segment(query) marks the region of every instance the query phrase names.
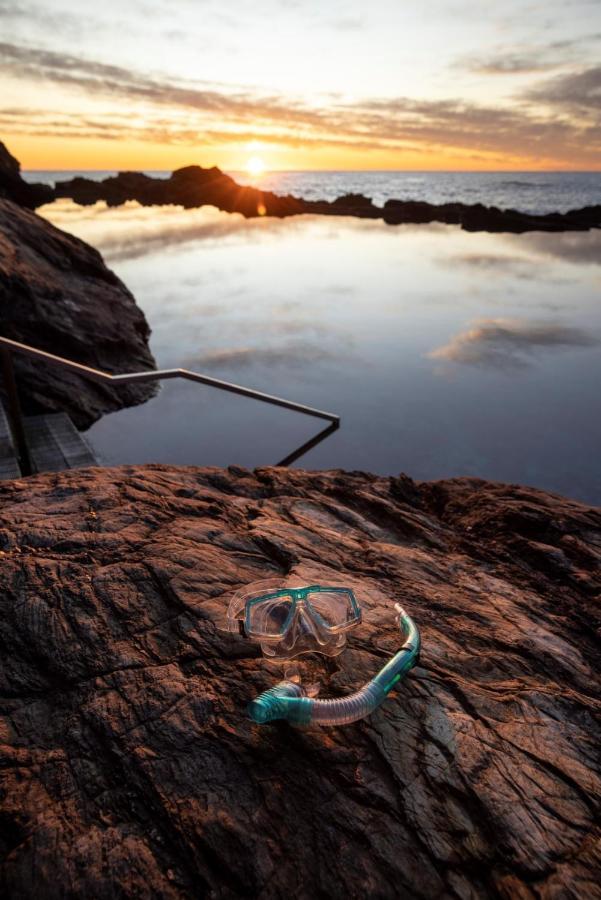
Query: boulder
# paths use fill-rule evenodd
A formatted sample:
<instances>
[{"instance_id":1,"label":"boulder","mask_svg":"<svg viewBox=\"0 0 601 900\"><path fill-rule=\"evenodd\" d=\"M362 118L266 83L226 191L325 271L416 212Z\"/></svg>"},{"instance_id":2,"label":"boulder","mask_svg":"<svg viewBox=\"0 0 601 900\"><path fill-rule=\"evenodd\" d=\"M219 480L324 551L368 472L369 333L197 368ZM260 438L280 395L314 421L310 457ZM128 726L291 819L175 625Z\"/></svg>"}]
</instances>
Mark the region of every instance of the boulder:
<instances>
[{"instance_id":1,"label":"boulder","mask_svg":"<svg viewBox=\"0 0 601 900\"><path fill-rule=\"evenodd\" d=\"M468 479L417 484L408 478L267 468L254 471L150 466L76 470L0 484L0 724L1 746L0 891L8 898L293 898L595 898L600 896L600 648L596 631L601 583L601 511L538 490ZM343 728L294 728L284 723L256 727L245 716L245 703L277 680L278 667L263 660L256 645L219 630L231 591L256 580L293 572L310 581L345 580L363 603L364 621L341 656L331 660L299 658L304 678L321 680L324 697L348 693L374 675L401 642L391 610L400 599L422 630L421 662L370 718Z\"/></svg>"},{"instance_id":2,"label":"boulder","mask_svg":"<svg viewBox=\"0 0 601 900\"><path fill-rule=\"evenodd\" d=\"M32 209L51 201L55 195L53 189L49 186L38 183L29 184L21 176L19 162L10 153L4 144L0 141L0 198L7 198L21 205Z\"/></svg>"},{"instance_id":3,"label":"boulder","mask_svg":"<svg viewBox=\"0 0 601 900\"><path fill-rule=\"evenodd\" d=\"M111 373L129 372L156 368L148 343L150 329L134 298L117 276L107 268L98 252L82 241L58 229L34 213L8 200L0 200L0 335ZM22 404L25 412L66 411L79 428L86 428L104 413L142 402L153 396L156 389L151 383L117 387L93 382L59 368L46 365L16 354L14 360Z\"/></svg>"}]
</instances>

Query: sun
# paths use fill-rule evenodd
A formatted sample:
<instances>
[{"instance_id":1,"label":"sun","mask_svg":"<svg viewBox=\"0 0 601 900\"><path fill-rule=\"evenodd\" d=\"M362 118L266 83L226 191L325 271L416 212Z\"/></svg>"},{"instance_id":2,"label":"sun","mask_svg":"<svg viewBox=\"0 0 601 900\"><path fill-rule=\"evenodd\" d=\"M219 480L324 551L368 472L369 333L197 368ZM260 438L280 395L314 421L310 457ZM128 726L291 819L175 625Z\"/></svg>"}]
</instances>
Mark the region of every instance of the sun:
<instances>
[{"instance_id":1,"label":"sun","mask_svg":"<svg viewBox=\"0 0 601 900\"><path fill-rule=\"evenodd\" d=\"M260 157L256 156L252 156L247 162L245 167L248 174L254 177L260 176L264 173L266 169L265 165L263 161Z\"/></svg>"}]
</instances>

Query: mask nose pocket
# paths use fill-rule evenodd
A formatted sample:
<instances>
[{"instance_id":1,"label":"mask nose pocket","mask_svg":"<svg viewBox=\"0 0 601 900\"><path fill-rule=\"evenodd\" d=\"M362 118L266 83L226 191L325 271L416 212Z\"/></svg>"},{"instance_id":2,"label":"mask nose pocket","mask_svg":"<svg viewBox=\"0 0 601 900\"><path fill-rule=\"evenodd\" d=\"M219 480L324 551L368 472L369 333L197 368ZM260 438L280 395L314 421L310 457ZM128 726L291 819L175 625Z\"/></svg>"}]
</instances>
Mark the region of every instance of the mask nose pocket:
<instances>
[{"instance_id":1,"label":"mask nose pocket","mask_svg":"<svg viewBox=\"0 0 601 900\"><path fill-rule=\"evenodd\" d=\"M302 637L312 638L321 646L327 643L330 638L329 634L325 630L318 617L314 615L311 609L303 604L299 606L297 614L299 632Z\"/></svg>"}]
</instances>

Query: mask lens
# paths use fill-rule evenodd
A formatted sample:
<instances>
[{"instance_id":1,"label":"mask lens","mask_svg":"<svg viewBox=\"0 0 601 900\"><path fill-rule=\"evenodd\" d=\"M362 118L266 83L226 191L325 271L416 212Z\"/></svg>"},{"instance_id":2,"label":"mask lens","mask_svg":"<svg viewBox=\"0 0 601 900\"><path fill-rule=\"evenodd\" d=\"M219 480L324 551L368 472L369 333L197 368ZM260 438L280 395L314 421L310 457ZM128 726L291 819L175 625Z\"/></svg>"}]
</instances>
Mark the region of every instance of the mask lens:
<instances>
[{"instance_id":1,"label":"mask lens","mask_svg":"<svg viewBox=\"0 0 601 900\"><path fill-rule=\"evenodd\" d=\"M358 611L354 603L351 592L347 590L326 590L320 591L314 591L309 594L309 603L314 614L325 628L336 628L358 622Z\"/></svg>"},{"instance_id":2,"label":"mask lens","mask_svg":"<svg viewBox=\"0 0 601 900\"><path fill-rule=\"evenodd\" d=\"M290 596L274 596L263 598L253 602L249 606L247 616L247 628L252 634L270 637L276 637L283 634L293 605Z\"/></svg>"}]
</instances>

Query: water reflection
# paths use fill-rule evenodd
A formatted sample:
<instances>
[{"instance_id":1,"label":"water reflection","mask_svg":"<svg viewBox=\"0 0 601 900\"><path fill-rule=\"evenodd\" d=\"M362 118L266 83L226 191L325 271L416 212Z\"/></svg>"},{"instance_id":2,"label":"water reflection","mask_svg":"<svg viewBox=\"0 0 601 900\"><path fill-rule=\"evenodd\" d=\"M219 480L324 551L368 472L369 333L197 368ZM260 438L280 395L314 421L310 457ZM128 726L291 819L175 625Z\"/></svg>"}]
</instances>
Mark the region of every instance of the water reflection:
<instances>
[{"instance_id":1,"label":"water reflection","mask_svg":"<svg viewBox=\"0 0 601 900\"><path fill-rule=\"evenodd\" d=\"M592 230L588 232L563 232L551 233L533 232L522 235L505 235L504 239L507 244L523 248L526 252L538 257L546 257L572 263L577 265L583 263L601 267L601 230Z\"/></svg>"},{"instance_id":2,"label":"water reflection","mask_svg":"<svg viewBox=\"0 0 601 900\"><path fill-rule=\"evenodd\" d=\"M598 339L582 329L560 324L513 319L494 318L476 321L467 330L456 335L445 345L428 353L430 358L473 365L485 365L515 374L519 369L532 365L535 361L537 352L550 349L576 347L589 347L600 344Z\"/></svg>"},{"instance_id":3,"label":"water reflection","mask_svg":"<svg viewBox=\"0 0 601 900\"><path fill-rule=\"evenodd\" d=\"M441 263L451 268L458 266L465 266L473 269L478 277L486 273L495 277L510 277L527 280L540 278L540 264L526 256L508 255L497 255L482 253L463 253L441 259Z\"/></svg>"},{"instance_id":4,"label":"water reflection","mask_svg":"<svg viewBox=\"0 0 601 900\"><path fill-rule=\"evenodd\" d=\"M211 208L191 211L172 206L142 207L135 201L129 201L116 210L101 202L82 208L70 200L64 199L37 210L64 230L87 234L86 240L94 246L101 248L106 262L110 264L138 259L145 256L150 256L174 246L199 241L222 241L252 233L255 239L263 232L269 231L270 223L277 222L279 228L283 227L283 220L263 219L247 220L240 214L223 214ZM285 219L286 225L294 230L297 219Z\"/></svg>"},{"instance_id":5,"label":"water reflection","mask_svg":"<svg viewBox=\"0 0 601 900\"><path fill-rule=\"evenodd\" d=\"M193 359L185 360L185 368L216 369L221 369L226 367L230 370L259 366L275 368L303 367L326 361L343 360L343 356L327 350L316 344L304 343L295 343L280 348L256 347L232 347L208 352Z\"/></svg>"},{"instance_id":6,"label":"water reflection","mask_svg":"<svg viewBox=\"0 0 601 900\"><path fill-rule=\"evenodd\" d=\"M132 203L120 208L78 207L67 200L41 210L51 220L97 246L135 295L153 328L152 349L161 368L182 365L340 414L343 426L309 451L302 464L311 468L339 467L389 473L401 471L426 479L466 474L538 485L587 500L601 501L599 386L601 379L601 232L515 235L471 234L443 225L386 227L383 222L313 217L247 220L211 209L142 208ZM106 416L88 434L107 462L149 461L250 466L273 463L297 444L311 442L315 423L279 410L263 411L253 401L234 401L219 394L166 388L151 404Z\"/></svg>"}]
</instances>

